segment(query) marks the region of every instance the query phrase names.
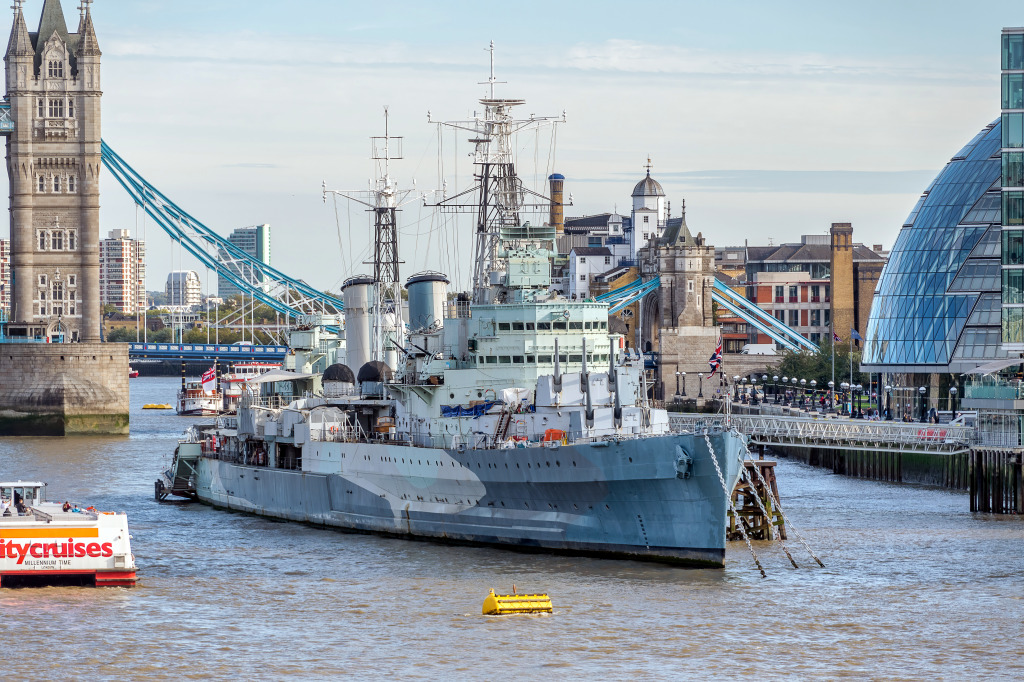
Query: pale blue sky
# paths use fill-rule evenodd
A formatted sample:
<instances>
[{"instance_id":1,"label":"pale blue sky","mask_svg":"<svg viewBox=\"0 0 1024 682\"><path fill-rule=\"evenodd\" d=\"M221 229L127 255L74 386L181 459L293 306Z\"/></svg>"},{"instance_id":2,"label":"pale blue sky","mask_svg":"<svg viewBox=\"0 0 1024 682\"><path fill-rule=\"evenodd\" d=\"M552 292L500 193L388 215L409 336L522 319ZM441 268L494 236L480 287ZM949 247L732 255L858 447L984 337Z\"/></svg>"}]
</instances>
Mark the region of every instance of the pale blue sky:
<instances>
[{"instance_id":1,"label":"pale blue sky","mask_svg":"<svg viewBox=\"0 0 1024 682\"><path fill-rule=\"evenodd\" d=\"M342 206L340 243L334 210L320 202L320 181L334 188L363 188L371 172L368 136L380 134L382 106L391 106L393 133L405 136L406 159L394 165L392 175L423 190L437 185L437 129L425 121L471 115L487 74L486 43L496 42L500 94L527 98L526 113L567 113L568 123L559 127L556 159L547 158L547 139L520 140L520 168L527 179L542 177L551 164L566 176L574 201L568 216L628 209L631 191L649 154L676 213L685 198L689 226L719 245L791 241L837 222L853 222L857 241L890 245L920 192L958 148L998 115L998 43L1001 27L1024 24L1024 2L656 2L518 2L503 16L483 16L480 3L187 0L97 0L93 8L104 68L104 137L124 158L191 213L225 234L235 227L262 221L273 224L273 264L328 289L356 270L369 233L359 211ZM429 212L413 206L403 213L405 273L439 267L466 280L468 257L448 256L445 244L468 244L469 226L431 224ZM134 226L134 208L109 177L103 184L103 230ZM154 235L150 224L150 288L160 288L173 262L168 240ZM466 141L444 138L445 165L462 164L448 186L464 188L469 172ZM26 17L34 30L43 0L27 0ZM64 0L71 30L77 25L77 1Z\"/></svg>"}]
</instances>

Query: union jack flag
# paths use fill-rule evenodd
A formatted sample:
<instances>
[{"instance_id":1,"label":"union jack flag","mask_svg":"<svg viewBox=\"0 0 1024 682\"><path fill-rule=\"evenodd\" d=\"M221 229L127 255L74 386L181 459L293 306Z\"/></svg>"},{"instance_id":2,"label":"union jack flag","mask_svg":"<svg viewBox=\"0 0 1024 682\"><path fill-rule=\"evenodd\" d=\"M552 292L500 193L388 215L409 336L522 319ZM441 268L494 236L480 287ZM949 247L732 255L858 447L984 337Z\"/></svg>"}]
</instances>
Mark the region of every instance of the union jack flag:
<instances>
[{"instance_id":1,"label":"union jack flag","mask_svg":"<svg viewBox=\"0 0 1024 682\"><path fill-rule=\"evenodd\" d=\"M709 365L711 368L711 373L709 374L709 378L714 375L715 372L719 367L722 361L722 341L720 337L717 347L709 359Z\"/></svg>"},{"instance_id":2,"label":"union jack flag","mask_svg":"<svg viewBox=\"0 0 1024 682\"><path fill-rule=\"evenodd\" d=\"M840 336L833 330L832 333L832 338L833 342L841 342L842 340Z\"/></svg>"}]
</instances>

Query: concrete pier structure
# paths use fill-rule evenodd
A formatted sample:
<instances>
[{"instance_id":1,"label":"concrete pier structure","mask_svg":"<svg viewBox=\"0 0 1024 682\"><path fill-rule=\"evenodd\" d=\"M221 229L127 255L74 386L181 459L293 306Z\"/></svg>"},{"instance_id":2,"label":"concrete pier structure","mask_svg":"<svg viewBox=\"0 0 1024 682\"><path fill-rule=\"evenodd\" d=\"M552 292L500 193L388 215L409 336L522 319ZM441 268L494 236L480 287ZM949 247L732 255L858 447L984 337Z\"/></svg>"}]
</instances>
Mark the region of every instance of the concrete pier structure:
<instances>
[{"instance_id":1,"label":"concrete pier structure","mask_svg":"<svg viewBox=\"0 0 1024 682\"><path fill-rule=\"evenodd\" d=\"M129 427L128 345L99 343L47 344L0 343L0 376L2 380L0 391L0 435L60 436L74 434L128 434Z\"/></svg>"}]
</instances>

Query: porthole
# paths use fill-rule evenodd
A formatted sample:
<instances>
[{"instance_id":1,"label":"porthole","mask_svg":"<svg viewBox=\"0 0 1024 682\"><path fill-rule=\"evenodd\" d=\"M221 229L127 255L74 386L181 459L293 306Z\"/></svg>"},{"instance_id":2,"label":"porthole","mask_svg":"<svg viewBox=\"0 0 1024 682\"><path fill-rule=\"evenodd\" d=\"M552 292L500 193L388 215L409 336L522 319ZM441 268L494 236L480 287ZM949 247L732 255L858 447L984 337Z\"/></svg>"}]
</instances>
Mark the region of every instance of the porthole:
<instances>
[{"instance_id":1,"label":"porthole","mask_svg":"<svg viewBox=\"0 0 1024 682\"><path fill-rule=\"evenodd\" d=\"M546 466L550 468L550 463L548 460L546 463Z\"/></svg>"},{"instance_id":2,"label":"porthole","mask_svg":"<svg viewBox=\"0 0 1024 682\"><path fill-rule=\"evenodd\" d=\"M560 467L560 461L556 460L556 467Z\"/></svg>"},{"instance_id":3,"label":"porthole","mask_svg":"<svg viewBox=\"0 0 1024 682\"><path fill-rule=\"evenodd\" d=\"M632 457L629 457L628 460L631 464L633 461Z\"/></svg>"},{"instance_id":4,"label":"porthole","mask_svg":"<svg viewBox=\"0 0 1024 682\"><path fill-rule=\"evenodd\" d=\"M605 507L606 510L610 510L610 506L606 504Z\"/></svg>"}]
</instances>

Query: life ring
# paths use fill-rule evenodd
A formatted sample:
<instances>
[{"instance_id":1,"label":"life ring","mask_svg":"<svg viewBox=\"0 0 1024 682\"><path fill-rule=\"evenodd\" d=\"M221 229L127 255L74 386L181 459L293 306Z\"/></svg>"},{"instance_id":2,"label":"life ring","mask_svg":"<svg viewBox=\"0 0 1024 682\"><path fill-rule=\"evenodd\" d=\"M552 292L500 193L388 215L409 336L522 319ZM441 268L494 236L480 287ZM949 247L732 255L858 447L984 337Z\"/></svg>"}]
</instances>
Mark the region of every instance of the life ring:
<instances>
[{"instance_id":1,"label":"life ring","mask_svg":"<svg viewBox=\"0 0 1024 682\"><path fill-rule=\"evenodd\" d=\"M336 433L337 431L337 427L332 425L329 430L329 431L332 435Z\"/></svg>"},{"instance_id":2,"label":"life ring","mask_svg":"<svg viewBox=\"0 0 1024 682\"><path fill-rule=\"evenodd\" d=\"M496 398L496 391L493 389L489 388L484 390L483 396L485 400L488 400L487 395L488 392L490 392L492 397L491 396L490 400L495 400Z\"/></svg>"}]
</instances>

